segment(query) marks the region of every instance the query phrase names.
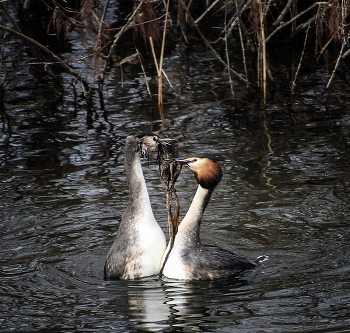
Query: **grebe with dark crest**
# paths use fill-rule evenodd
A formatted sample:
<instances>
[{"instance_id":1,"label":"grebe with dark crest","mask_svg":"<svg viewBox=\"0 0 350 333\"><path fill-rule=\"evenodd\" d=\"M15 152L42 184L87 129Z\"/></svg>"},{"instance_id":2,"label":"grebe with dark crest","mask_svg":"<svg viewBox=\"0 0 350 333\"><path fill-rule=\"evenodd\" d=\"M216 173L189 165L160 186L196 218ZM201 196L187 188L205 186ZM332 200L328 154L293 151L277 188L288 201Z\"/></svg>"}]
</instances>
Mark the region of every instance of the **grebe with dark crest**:
<instances>
[{"instance_id":1,"label":"grebe with dark crest","mask_svg":"<svg viewBox=\"0 0 350 333\"><path fill-rule=\"evenodd\" d=\"M210 154L204 154L197 157L193 157L185 159L174 159L178 163L185 164L192 170L199 185L189 209L179 226L178 231L175 237L174 244L169 254L170 244L167 248L162 261L166 261L162 271L163 275L169 278L191 280L209 280L228 277L246 270L256 268L255 264L231 252L216 246L202 245L200 238L200 225L203 214L208 204L215 187L218 185L222 178L222 170L218 161L225 160L221 156Z\"/></svg>"},{"instance_id":2,"label":"grebe with dark crest","mask_svg":"<svg viewBox=\"0 0 350 333\"><path fill-rule=\"evenodd\" d=\"M126 137L124 166L129 187L129 203L123 215L116 238L107 255L104 270L104 279L133 279L158 274L160 270L162 257L166 248L166 242L164 233L155 219L152 209L141 165L140 157L147 157L150 152L157 150L158 145L172 141L172 139L161 139L156 135L148 132Z\"/></svg>"}]
</instances>

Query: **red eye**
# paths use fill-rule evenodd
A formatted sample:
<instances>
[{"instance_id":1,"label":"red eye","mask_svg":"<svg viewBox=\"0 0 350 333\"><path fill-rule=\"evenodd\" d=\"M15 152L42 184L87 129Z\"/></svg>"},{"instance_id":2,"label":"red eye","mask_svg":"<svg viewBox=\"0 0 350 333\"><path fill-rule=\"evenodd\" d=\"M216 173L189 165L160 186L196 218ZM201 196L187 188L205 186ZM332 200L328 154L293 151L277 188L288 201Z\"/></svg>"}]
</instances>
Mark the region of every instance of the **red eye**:
<instances>
[{"instance_id":1,"label":"red eye","mask_svg":"<svg viewBox=\"0 0 350 333\"><path fill-rule=\"evenodd\" d=\"M153 141L157 141L157 138L155 137L153 137Z\"/></svg>"},{"instance_id":2,"label":"red eye","mask_svg":"<svg viewBox=\"0 0 350 333\"><path fill-rule=\"evenodd\" d=\"M196 162L197 160L198 159L193 159L193 162Z\"/></svg>"}]
</instances>

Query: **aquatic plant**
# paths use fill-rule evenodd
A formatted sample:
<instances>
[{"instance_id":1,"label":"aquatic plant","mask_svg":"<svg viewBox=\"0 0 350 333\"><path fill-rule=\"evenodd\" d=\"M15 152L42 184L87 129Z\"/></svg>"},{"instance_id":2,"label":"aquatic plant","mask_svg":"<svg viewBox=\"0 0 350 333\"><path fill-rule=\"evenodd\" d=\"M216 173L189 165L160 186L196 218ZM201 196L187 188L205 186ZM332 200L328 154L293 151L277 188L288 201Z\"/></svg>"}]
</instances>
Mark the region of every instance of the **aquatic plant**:
<instances>
[{"instance_id":1,"label":"aquatic plant","mask_svg":"<svg viewBox=\"0 0 350 333\"><path fill-rule=\"evenodd\" d=\"M261 91L262 100L266 105L267 101L268 84L273 85L274 80L269 58L270 50L287 40L302 46L296 68L291 64L288 70L292 76L290 87L291 93L295 92L298 77L305 55L314 49L314 58L317 63L321 61L333 69L323 93L329 88L341 60L347 57L350 52L349 44L349 17L350 3L345 0L309 1L293 0L217 0L204 2L193 0L164 1L140 0L134 2L122 1L111 4L109 0L102 2L95 0L75 0L63 1L49 0L44 2L26 0L21 7L7 2L0 2L0 11L3 19L0 28L5 34L1 38L2 50L11 38L20 38L27 44L33 55L58 84L54 74L56 66L73 76L71 86L75 94L75 84L81 82L85 98L91 104L91 85L82 74L78 72L74 65L82 61L81 57L67 59L52 52L39 41L41 36L30 37L26 32L29 25L39 24L41 29L49 36L55 35L58 40L65 40L73 31L79 35L81 44L86 50L84 62L90 62L91 72L98 80L98 88L103 106L103 83L105 76L113 68L119 68L126 64L140 64L146 77L143 61L151 49L152 55L158 78L158 104L161 119L164 119L162 88L163 84L162 77L167 78L163 62L165 50L172 47L175 42L182 42L189 48L198 43L198 36L223 67L227 75L232 95L234 99L233 80L241 81L247 88ZM242 67L241 71L232 68L233 50L233 43L240 45ZM134 41L136 53L126 54L120 43L132 37ZM1 86L5 85L5 63L4 53L0 51L2 71ZM150 97L154 96L145 80ZM13 14L17 9L17 15Z\"/></svg>"}]
</instances>

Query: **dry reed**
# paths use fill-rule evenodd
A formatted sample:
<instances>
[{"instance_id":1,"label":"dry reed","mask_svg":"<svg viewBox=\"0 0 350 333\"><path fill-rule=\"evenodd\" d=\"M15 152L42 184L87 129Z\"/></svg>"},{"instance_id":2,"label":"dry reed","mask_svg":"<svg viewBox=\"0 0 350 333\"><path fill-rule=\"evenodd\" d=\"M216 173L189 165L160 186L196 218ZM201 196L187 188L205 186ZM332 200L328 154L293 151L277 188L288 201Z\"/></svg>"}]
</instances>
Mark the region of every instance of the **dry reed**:
<instances>
[{"instance_id":1,"label":"dry reed","mask_svg":"<svg viewBox=\"0 0 350 333\"><path fill-rule=\"evenodd\" d=\"M178 38L176 29L166 32L169 21L177 21L181 31L181 35L188 44L192 42L191 37L194 31L199 35L205 45L227 71L232 95L234 94L232 86L233 80L243 81L248 87L253 87L255 79L262 94L263 103L267 103L270 80L272 80L269 62L269 45L277 45L280 40L297 39L299 34L307 31L308 38L303 38L304 44L297 72L302 68L306 50L314 45L316 53L315 61L322 60L333 67L326 89L328 89L341 62L350 52L347 42L350 32L349 23L350 1L344 0L337 1L333 0L323 1L307 0L226 0L223 5L217 0L212 0L204 9L201 2L180 0L176 4L168 0L156 3L148 0L140 0L136 2L131 12L126 14L124 23L119 28L110 28L116 23L106 22L107 12L111 5L109 0L105 0L104 7L100 9L98 0L71 0L58 6L55 1L50 0L41 3L52 15L47 28L49 34L56 33L58 38L64 39L75 29L81 38L82 46L87 47L89 41L94 40L95 46L90 54L87 48L87 57L91 57L92 66L102 83L110 65L119 66L118 55L122 50L117 47L121 39L132 31L138 49L138 39L143 39L145 44L150 45L157 70L158 82L158 105L160 117L164 122L162 78L165 73L163 62L166 45L174 38ZM87 84L73 68L67 64L67 60L57 56L37 41L26 36L21 32L20 25L8 11L6 2L1 2L0 11L4 12L7 23L0 25L0 29L15 37L20 38L30 45L33 53L46 68L51 71L49 64L54 62L59 64L67 72L83 83L83 89L89 98L89 88ZM232 69L231 57L234 51L230 46L236 37L236 32L241 51L244 74ZM207 24L210 17L215 17L216 21L215 31L208 29ZM158 40L160 40L160 24L163 28L158 62L155 55L158 51ZM220 50L222 43L225 49L225 60L220 57ZM292 93L297 86L297 75L295 75L292 85ZM256 59L256 66L248 66L250 59ZM30 2L25 2L26 10L30 9ZM200 13L194 11L193 8L203 8ZM201 27L203 23L207 27L205 34ZM145 51L138 51L138 58ZM69 59L70 63L74 63L74 59ZM167 33L172 35L166 38Z\"/></svg>"}]
</instances>

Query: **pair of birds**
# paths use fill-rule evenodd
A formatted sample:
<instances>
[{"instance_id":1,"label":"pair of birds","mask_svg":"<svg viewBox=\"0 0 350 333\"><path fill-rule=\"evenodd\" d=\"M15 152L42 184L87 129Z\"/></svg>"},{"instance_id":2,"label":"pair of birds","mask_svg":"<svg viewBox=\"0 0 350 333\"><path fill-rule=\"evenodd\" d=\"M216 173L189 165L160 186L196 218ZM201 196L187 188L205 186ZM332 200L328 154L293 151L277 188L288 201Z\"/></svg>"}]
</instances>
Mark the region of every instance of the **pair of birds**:
<instances>
[{"instance_id":1,"label":"pair of birds","mask_svg":"<svg viewBox=\"0 0 350 333\"><path fill-rule=\"evenodd\" d=\"M115 240L107 255L104 271L105 279L132 279L159 274L164 261L167 256L163 271L163 275L169 278L189 280L209 280L227 277L248 269L252 269L257 266L249 261L217 246L210 246L201 244L200 237L200 225L203 214L212 194L222 177L222 170L217 160L221 159L210 155L184 159L176 159L178 163L186 164L192 170L199 185L189 209L179 226L171 252L167 257L170 247L170 241L167 248L164 234L154 217L150 202L146 185L141 166L140 158L144 153L156 150L158 146L162 141L158 136L152 133L140 133L142 134L127 137L125 149L125 167L126 175L129 185L129 203L124 214Z\"/></svg>"}]
</instances>

